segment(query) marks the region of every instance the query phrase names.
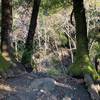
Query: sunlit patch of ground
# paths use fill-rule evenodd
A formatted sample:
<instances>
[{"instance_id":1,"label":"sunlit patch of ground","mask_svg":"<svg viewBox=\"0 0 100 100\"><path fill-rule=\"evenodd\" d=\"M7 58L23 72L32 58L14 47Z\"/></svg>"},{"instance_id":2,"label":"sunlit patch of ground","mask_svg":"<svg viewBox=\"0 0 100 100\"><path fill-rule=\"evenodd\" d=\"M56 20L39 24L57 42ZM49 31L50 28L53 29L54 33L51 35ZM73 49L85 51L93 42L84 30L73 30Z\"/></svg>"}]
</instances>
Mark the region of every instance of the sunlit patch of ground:
<instances>
[{"instance_id":1,"label":"sunlit patch of ground","mask_svg":"<svg viewBox=\"0 0 100 100\"><path fill-rule=\"evenodd\" d=\"M0 84L0 90L11 92L16 90L8 85Z\"/></svg>"},{"instance_id":2,"label":"sunlit patch of ground","mask_svg":"<svg viewBox=\"0 0 100 100\"><path fill-rule=\"evenodd\" d=\"M8 53L7 52L3 52L5 53L2 53L2 55L5 59L7 61L11 61L11 60Z\"/></svg>"}]
</instances>

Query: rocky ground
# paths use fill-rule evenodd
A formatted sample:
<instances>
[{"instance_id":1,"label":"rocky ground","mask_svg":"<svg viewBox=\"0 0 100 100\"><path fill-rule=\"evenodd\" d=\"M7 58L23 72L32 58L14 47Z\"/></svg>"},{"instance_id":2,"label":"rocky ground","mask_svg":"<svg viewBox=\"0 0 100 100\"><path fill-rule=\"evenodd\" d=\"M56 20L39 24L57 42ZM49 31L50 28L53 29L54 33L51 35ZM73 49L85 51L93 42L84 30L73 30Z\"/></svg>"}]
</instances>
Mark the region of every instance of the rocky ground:
<instances>
[{"instance_id":1,"label":"rocky ground","mask_svg":"<svg viewBox=\"0 0 100 100\"><path fill-rule=\"evenodd\" d=\"M21 75L17 77L8 78L6 81L1 80L0 87L0 100L91 100L86 88L85 89L84 83L82 79L75 79L71 77L67 76L66 77L54 78L49 76L45 73L35 73L31 72L33 73L26 73Z\"/></svg>"}]
</instances>

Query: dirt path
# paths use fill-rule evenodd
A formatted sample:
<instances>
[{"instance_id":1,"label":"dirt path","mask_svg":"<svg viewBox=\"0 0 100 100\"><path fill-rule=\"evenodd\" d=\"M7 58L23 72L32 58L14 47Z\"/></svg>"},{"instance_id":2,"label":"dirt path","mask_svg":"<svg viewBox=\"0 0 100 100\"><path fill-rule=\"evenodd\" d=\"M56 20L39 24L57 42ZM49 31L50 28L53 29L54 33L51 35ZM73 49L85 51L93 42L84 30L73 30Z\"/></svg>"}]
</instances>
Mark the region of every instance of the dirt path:
<instances>
[{"instance_id":1,"label":"dirt path","mask_svg":"<svg viewBox=\"0 0 100 100\"><path fill-rule=\"evenodd\" d=\"M62 83L68 86L68 87L64 88L66 87L56 86L55 84L55 86L51 84L47 85L43 85L43 84L41 85L46 86L46 88L50 88L48 86L51 88L53 87L53 90L51 91L46 91L41 88L42 89L33 89L29 88L36 80L37 79L39 80L44 79L49 76L45 75L47 74L33 74L35 73L28 74L28 73L19 77L13 78L7 80L6 83L3 84L4 86L2 86L1 87L2 83L0 84L0 98L1 98L0 100L91 100L87 91L82 84L78 83L74 80L70 78L66 78L66 82L65 79L59 79L62 81L59 83ZM44 84L49 84L46 82L44 82ZM52 79L51 77L50 79ZM37 82L36 84L38 84Z\"/></svg>"}]
</instances>

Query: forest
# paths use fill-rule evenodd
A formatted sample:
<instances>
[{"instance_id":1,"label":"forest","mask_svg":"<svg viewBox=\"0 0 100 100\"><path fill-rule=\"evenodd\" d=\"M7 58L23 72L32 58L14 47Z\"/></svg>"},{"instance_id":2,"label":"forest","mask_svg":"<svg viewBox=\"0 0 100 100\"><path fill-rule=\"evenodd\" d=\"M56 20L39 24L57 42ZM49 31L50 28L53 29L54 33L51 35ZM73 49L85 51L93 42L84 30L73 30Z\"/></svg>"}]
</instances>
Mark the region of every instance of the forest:
<instances>
[{"instance_id":1,"label":"forest","mask_svg":"<svg viewBox=\"0 0 100 100\"><path fill-rule=\"evenodd\" d=\"M0 59L0 100L100 100L100 0L0 0Z\"/></svg>"}]
</instances>

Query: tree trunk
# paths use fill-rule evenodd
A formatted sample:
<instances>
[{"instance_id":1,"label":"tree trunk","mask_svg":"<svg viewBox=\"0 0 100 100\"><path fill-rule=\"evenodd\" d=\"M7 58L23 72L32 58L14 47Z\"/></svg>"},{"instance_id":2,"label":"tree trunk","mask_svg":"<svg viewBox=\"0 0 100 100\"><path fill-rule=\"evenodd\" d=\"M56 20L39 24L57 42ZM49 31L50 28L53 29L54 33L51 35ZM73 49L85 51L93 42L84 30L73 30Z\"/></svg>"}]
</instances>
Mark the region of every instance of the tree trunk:
<instances>
[{"instance_id":1,"label":"tree trunk","mask_svg":"<svg viewBox=\"0 0 100 100\"><path fill-rule=\"evenodd\" d=\"M12 0L2 0L2 13L1 28L1 52L5 54L3 55L7 56L5 57L9 56L8 59L11 60L12 52L11 42L10 39L10 35L12 32Z\"/></svg>"},{"instance_id":2,"label":"tree trunk","mask_svg":"<svg viewBox=\"0 0 100 100\"><path fill-rule=\"evenodd\" d=\"M25 48L22 58L22 63L25 65L31 65L31 58L33 51L33 39L35 32L37 24L37 20L39 9L40 4L41 0L34 0L34 3L32 13L30 24L28 34L26 41ZM31 67L31 70L29 71L30 73L32 69L31 66L29 69L28 67L30 66L27 66L26 68L27 72Z\"/></svg>"},{"instance_id":3,"label":"tree trunk","mask_svg":"<svg viewBox=\"0 0 100 100\"><path fill-rule=\"evenodd\" d=\"M83 4L83 0L73 0L73 6L74 14L76 25L76 47L77 47L75 59L74 63L70 66L69 71L70 74L74 76L78 76L82 75L84 78L88 88L89 94L90 92L91 98L93 100L100 100L99 95L99 90L96 88L94 83L92 79L93 78L93 79L97 79L99 76L96 71L90 60L89 55L88 45L87 30L87 26L85 14L85 9ZM92 78L91 77L92 75Z\"/></svg>"},{"instance_id":4,"label":"tree trunk","mask_svg":"<svg viewBox=\"0 0 100 100\"><path fill-rule=\"evenodd\" d=\"M92 78L97 78L98 76L96 71L90 60L89 55L88 45L87 30L87 26L85 14L85 9L83 4L83 0L73 0L73 7L75 20L76 26L75 24L76 30L76 43L77 41L76 45L77 49L76 52L75 59L74 63L70 66L69 71L69 73L75 76L80 76L80 75L84 76L84 74L88 74L87 73L92 75L94 77Z\"/></svg>"}]
</instances>

